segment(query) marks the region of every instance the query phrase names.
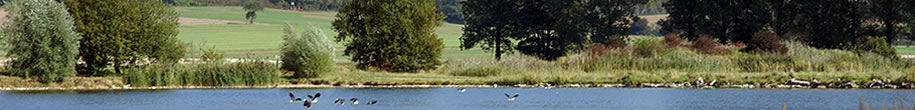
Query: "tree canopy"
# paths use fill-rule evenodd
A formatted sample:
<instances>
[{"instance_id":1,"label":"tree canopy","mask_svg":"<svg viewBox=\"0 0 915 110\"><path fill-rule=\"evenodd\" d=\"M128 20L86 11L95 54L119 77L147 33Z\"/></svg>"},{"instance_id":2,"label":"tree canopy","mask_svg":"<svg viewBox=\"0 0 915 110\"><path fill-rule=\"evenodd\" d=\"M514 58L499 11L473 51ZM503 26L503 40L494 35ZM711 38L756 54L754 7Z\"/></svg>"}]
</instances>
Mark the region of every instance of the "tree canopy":
<instances>
[{"instance_id":1,"label":"tree canopy","mask_svg":"<svg viewBox=\"0 0 915 110\"><path fill-rule=\"evenodd\" d=\"M441 54L442 42L433 32L435 27L440 26L444 17L440 14L435 13L435 8L432 0L355 0L347 3L339 10L333 23L334 30L339 33L335 38L337 42L343 42L346 47L343 55L352 56L352 61L357 63L357 66L364 69L371 67L396 72L414 72L420 70L433 69L440 64L439 58Z\"/></svg>"},{"instance_id":2,"label":"tree canopy","mask_svg":"<svg viewBox=\"0 0 915 110\"><path fill-rule=\"evenodd\" d=\"M10 10L7 17L11 22L8 22L3 30L3 40L7 48L6 56L13 59L9 62L13 75L26 77L37 76L40 82L61 81L65 77L71 76L75 75L76 56L79 48L78 40L80 35L74 30L73 23L73 19L62 4L56 1L50 0L14 0L9 2L6 7Z\"/></svg>"},{"instance_id":3,"label":"tree canopy","mask_svg":"<svg viewBox=\"0 0 915 110\"><path fill-rule=\"evenodd\" d=\"M115 72L120 73L123 64L132 65L139 61L144 61L149 60L155 62L171 63L176 62L184 56L185 50L176 37L178 33L177 27L178 13L173 7L164 4L157 0L62 0L68 8L74 20L74 25L77 31L84 34L83 38L80 40L79 57L86 63L81 66L82 72L89 75L101 75L106 67L110 64L114 65Z\"/></svg>"}]
</instances>

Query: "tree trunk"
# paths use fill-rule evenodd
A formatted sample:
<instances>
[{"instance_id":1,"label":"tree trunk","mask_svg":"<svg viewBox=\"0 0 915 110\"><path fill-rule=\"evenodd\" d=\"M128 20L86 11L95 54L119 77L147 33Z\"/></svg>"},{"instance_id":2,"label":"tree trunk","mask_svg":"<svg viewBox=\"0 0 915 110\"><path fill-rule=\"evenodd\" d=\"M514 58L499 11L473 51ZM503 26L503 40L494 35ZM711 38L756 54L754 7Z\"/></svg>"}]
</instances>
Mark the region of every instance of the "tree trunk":
<instances>
[{"instance_id":1,"label":"tree trunk","mask_svg":"<svg viewBox=\"0 0 915 110\"><path fill-rule=\"evenodd\" d=\"M497 61L501 61L501 57L502 51L501 46L501 42L500 42L497 40L495 40L495 58Z\"/></svg>"}]
</instances>

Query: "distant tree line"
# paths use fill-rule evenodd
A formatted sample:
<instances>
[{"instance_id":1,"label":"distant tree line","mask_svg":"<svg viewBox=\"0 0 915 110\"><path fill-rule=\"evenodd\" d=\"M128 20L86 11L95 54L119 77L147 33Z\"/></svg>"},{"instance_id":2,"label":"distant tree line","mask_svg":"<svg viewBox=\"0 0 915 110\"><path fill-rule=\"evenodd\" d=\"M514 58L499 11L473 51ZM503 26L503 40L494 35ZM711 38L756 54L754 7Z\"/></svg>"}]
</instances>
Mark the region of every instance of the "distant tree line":
<instances>
[{"instance_id":1,"label":"distant tree line","mask_svg":"<svg viewBox=\"0 0 915 110\"><path fill-rule=\"evenodd\" d=\"M748 42L754 33L762 31L773 31L780 37L784 39L797 40L818 48L847 49L854 48L869 36L874 37L882 37L887 44L891 44L898 39L906 25L915 22L915 1L909 0L671 0L663 4L669 14L668 20L658 23L663 27L662 32L680 34L689 39L694 39L701 35L706 35L716 38L722 43L731 42Z\"/></svg>"},{"instance_id":2,"label":"distant tree line","mask_svg":"<svg viewBox=\"0 0 915 110\"><path fill-rule=\"evenodd\" d=\"M485 50L492 50L496 59L500 60L502 53L511 53L516 50L524 54L537 57L544 60L555 60L577 50L581 50L591 43L604 43L622 41L631 31L629 25L634 21L639 19L632 10L635 6L647 3L648 0L524 0L469 0L462 3L465 22L464 34L461 38L461 48L466 49L480 47Z\"/></svg>"}]
</instances>

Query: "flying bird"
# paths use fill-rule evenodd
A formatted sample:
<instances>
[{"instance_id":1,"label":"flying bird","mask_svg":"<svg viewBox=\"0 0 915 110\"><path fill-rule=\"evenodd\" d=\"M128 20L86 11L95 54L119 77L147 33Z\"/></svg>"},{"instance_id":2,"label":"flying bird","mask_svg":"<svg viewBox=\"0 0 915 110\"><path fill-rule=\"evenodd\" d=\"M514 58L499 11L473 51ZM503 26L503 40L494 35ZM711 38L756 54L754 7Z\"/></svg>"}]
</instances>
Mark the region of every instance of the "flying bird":
<instances>
[{"instance_id":1,"label":"flying bird","mask_svg":"<svg viewBox=\"0 0 915 110\"><path fill-rule=\"evenodd\" d=\"M515 100L515 97L516 99L519 95L520 94L516 93L513 95L509 95L507 92L503 94L507 97L507 99L509 102Z\"/></svg>"},{"instance_id":2,"label":"flying bird","mask_svg":"<svg viewBox=\"0 0 915 110\"><path fill-rule=\"evenodd\" d=\"M352 105L356 105L360 103L359 102L357 98L351 98L350 101L354 104Z\"/></svg>"},{"instance_id":3,"label":"flying bird","mask_svg":"<svg viewBox=\"0 0 915 110\"><path fill-rule=\"evenodd\" d=\"M458 88L458 90L457 88L458 92L463 93L466 91L466 88Z\"/></svg>"},{"instance_id":4,"label":"flying bird","mask_svg":"<svg viewBox=\"0 0 915 110\"><path fill-rule=\"evenodd\" d=\"M345 99L341 98L336 98L334 102L334 104L340 103L338 104L343 105L345 104Z\"/></svg>"},{"instance_id":5,"label":"flying bird","mask_svg":"<svg viewBox=\"0 0 915 110\"><path fill-rule=\"evenodd\" d=\"M311 103L317 103L318 100L316 99L322 95L320 93L316 93L314 96L310 95L307 95Z\"/></svg>"},{"instance_id":6,"label":"flying bird","mask_svg":"<svg viewBox=\"0 0 915 110\"><path fill-rule=\"evenodd\" d=\"M368 101L367 105L373 105L377 103L377 100L373 100L369 102Z\"/></svg>"},{"instance_id":7,"label":"flying bird","mask_svg":"<svg viewBox=\"0 0 915 110\"><path fill-rule=\"evenodd\" d=\"M301 101L304 99L297 97L296 98L294 94L291 90L289 93L290 100L289 102L291 103Z\"/></svg>"},{"instance_id":8,"label":"flying bird","mask_svg":"<svg viewBox=\"0 0 915 110\"><path fill-rule=\"evenodd\" d=\"M308 109L310 109L310 108L312 104L313 101L314 103L314 100L310 99L306 99L306 100L302 102L304 102L304 106Z\"/></svg>"}]
</instances>

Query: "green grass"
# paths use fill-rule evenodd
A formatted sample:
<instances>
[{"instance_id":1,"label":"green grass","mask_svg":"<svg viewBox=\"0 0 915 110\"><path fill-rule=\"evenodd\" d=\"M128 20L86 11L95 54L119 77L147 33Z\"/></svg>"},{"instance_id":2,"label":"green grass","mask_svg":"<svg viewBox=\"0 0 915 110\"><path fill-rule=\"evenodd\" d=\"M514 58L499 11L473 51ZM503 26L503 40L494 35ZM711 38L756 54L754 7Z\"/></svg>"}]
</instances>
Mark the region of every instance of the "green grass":
<instances>
[{"instance_id":1,"label":"green grass","mask_svg":"<svg viewBox=\"0 0 915 110\"><path fill-rule=\"evenodd\" d=\"M314 11L308 12L299 12L271 9L267 9L259 13L254 22L261 24L213 24L181 25L179 28L180 32L178 38L183 41L192 43L196 46L215 46L218 51L226 54L227 57L241 57L251 53L255 56L262 56L264 57L278 55L279 47L282 41L282 24L289 23L297 27L299 32L307 25L311 25L320 28L331 40L337 33L332 28L331 24L334 18L335 12ZM445 47L442 53L442 59L468 58L483 57L492 55L478 49L474 49L463 51L459 49L460 41L459 39L462 34L462 25L445 23L437 28L435 33L442 39ZM181 7L177 9L181 13L181 17L238 21L244 21L244 11L239 7ZM342 51L344 47L341 43L336 43L335 47L338 51ZM338 59L348 60L348 57L342 56L342 53L338 52ZM193 54L188 57L195 57Z\"/></svg>"},{"instance_id":2,"label":"green grass","mask_svg":"<svg viewBox=\"0 0 915 110\"><path fill-rule=\"evenodd\" d=\"M902 54L915 55L915 47L898 46L897 46L895 48L897 52L897 54Z\"/></svg>"}]
</instances>

